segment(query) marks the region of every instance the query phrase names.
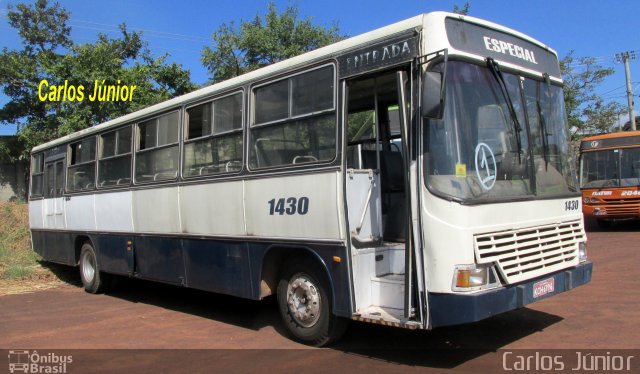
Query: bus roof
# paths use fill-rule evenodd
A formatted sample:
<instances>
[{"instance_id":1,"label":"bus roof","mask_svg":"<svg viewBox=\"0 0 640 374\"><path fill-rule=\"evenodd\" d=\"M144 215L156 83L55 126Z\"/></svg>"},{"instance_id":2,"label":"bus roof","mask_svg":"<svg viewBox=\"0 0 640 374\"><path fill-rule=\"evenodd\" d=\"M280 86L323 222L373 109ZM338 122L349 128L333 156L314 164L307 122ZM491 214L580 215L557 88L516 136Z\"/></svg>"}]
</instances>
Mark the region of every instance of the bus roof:
<instances>
[{"instance_id":1,"label":"bus roof","mask_svg":"<svg viewBox=\"0 0 640 374\"><path fill-rule=\"evenodd\" d=\"M33 148L32 152L37 152L53 147L124 124L133 123L149 116L227 91L298 68L337 56L361 46L373 43L411 31L419 31L428 23L433 24L444 23L445 18L454 18L486 27L500 32L507 33L532 43L558 56L556 52L544 44L515 30L482 19L445 12L433 12L420 15L362 34L341 41L297 56L256 70L194 91L162 102L94 126L73 133L37 146Z\"/></svg>"},{"instance_id":2,"label":"bus roof","mask_svg":"<svg viewBox=\"0 0 640 374\"><path fill-rule=\"evenodd\" d=\"M623 132L616 132L612 133L600 134L588 137L582 139L582 141L589 141L606 139L617 138L635 136L640 136L640 131L625 131Z\"/></svg>"}]
</instances>

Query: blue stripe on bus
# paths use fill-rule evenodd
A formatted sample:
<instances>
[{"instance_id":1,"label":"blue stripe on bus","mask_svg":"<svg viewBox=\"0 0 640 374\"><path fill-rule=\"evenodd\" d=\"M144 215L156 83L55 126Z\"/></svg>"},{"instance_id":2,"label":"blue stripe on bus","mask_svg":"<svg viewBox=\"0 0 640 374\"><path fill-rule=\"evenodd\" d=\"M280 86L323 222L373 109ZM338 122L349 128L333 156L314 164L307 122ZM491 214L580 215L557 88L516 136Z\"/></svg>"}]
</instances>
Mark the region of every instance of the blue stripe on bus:
<instances>
[{"instance_id":1,"label":"blue stripe on bus","mask_svg":"<svg viewBox=\"0 0 640 374\"><path fill-rule=\"evenodd\" d=\"M157 236L126 234L104 234L57 231L32 230L33 247L45 260L70 265L77 265L76 238L84 236L89 238L97 253L100 270L110 273L134 276L138 278L151 280L256 300L260 299L260 286L263 260L269 251L279 248L286 248L309 252L326 269L333 292L333 312L339 316L350 317L352 312L347 262L333 263L333 255L347 259L347 251L345 246L301 243L293 243L234 241L218 239L190 238L175 236ZM127 251L128 241L132 242L133 251Z\"/></svg>"},{"instance_id":2,"label":"blue stripe on bus","mask_svg":"<svg viewBox=\"0 0 640 374\"><path fill-rule=\"evenodd\" d=\"M468 295L454 294L428 293L431 328L475 322L512 310L524 307L529 304L572 289L587 283L592 279L592 262L584 262L575 267L566 269L518 284ZM533 298L533 288L536 282L554 278L554 291L542 297Z\"/></svg>"}]
</instances>

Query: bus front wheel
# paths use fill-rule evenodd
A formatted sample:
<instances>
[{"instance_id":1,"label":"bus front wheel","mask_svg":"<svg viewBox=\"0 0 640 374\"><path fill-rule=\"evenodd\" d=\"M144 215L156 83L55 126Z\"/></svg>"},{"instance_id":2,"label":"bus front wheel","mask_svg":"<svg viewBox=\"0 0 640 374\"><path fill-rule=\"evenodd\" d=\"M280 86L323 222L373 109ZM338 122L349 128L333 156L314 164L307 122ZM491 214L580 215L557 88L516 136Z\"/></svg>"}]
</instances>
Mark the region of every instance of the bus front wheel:
<instances>
[{"instance_id":1,"label":"bus front wheel","mask_svg":"<svg viewBox=\"0 0 640 374\"><path fill-rule=\"evenodd\" d=\"M90 243L87 242L82 245L79 262L79 267L82 284L86 292L94 294L103 293L105 290L105 280L106 275L100 273L96 256L95 251Z\"/></svg>"},{"instance_id":2,"label":"bus front wheel","mask_svg":"<svg viewBox=\"0 0 640 374\"><path fill-rule=\"evenodd\" d=\"M599 228L604 230L609 229L612 227L612 223L613 223L611 220L597 219L597 221L596 221L599 227Z\"/></svg>"},{"instance_id":3,"label":"bus front wheel","mask_svg":"<svg viewBox=\"0 0 640 374\"><path fill-rule=\"evenodd\" d=\"M323 346L335 341L341 337L346 329L347 320L334 315L331 311L330 298L328 291L328 282L322 271L313 261L301 260L289 263L281 274L277 291L278 307L285 326L290 335L296 340L305 344L317 346Z\"/></svg>"}]
</instances>

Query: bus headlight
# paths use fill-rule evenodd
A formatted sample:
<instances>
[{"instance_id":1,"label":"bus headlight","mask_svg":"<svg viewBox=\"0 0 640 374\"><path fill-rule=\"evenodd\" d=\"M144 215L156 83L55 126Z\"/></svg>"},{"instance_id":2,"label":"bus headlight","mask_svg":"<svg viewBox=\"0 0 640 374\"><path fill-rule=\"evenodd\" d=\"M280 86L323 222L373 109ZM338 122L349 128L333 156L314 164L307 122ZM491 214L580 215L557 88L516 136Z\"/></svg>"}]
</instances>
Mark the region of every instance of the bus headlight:
<instances>
[{"instance_id":1,"label":"bus headlight","mask_svg":"<svg viewBox=\"0 0 640 374\"><path fill-rule=\"evenodd\" d=\"M483 290L500 286L497 275L493 266L474 265L457 265L455 268L453 282L453 291L461 292Z\"/></svg>"},{"instance_id":2,"label":"bus headlight","mask_svg":"<svg viewBox=\"0 0 640 374\"><path fill-rule=\"evenodd\" d=\"M578 243L579 255L579 261L582 262L586 261L587 259L587 254L586 243L584 242L580 242Z\"/></svg>"}]
</instances>

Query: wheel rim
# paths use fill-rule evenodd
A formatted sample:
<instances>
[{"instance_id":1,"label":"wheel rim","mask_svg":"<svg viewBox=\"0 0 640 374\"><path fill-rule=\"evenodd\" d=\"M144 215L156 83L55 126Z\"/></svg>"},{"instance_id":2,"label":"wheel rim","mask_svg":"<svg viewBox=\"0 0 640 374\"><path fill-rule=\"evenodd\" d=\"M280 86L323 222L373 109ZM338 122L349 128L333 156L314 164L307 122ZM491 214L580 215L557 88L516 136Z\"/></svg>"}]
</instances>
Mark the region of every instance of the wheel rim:
<instances>
[{"instance_id":1,"label":"wheel rim","mask_svg":"<svg viewBox=\"0 0 640 374\"><path fill-rule=\"evenodd\" d=\"M307 327L311 327L315 325L319 319L320 315L321 297L318 288L308 276L304 274L295 274L288 283L287 292L287 304L291 315L296 322L302 326Z\"/></svg>"},{"instance_id":2,"label":"wheel rim","mask_svg":"<svg viewBox=\"0 0 640 374\"><path fill-rule=\"evenodd\" d=\"M83 254L81 262L82 272L83 277L86 283L88 284L92 283L95 276L96 268L95 259L91 252L88 251Z\"/></svg>"}]
</instances>

